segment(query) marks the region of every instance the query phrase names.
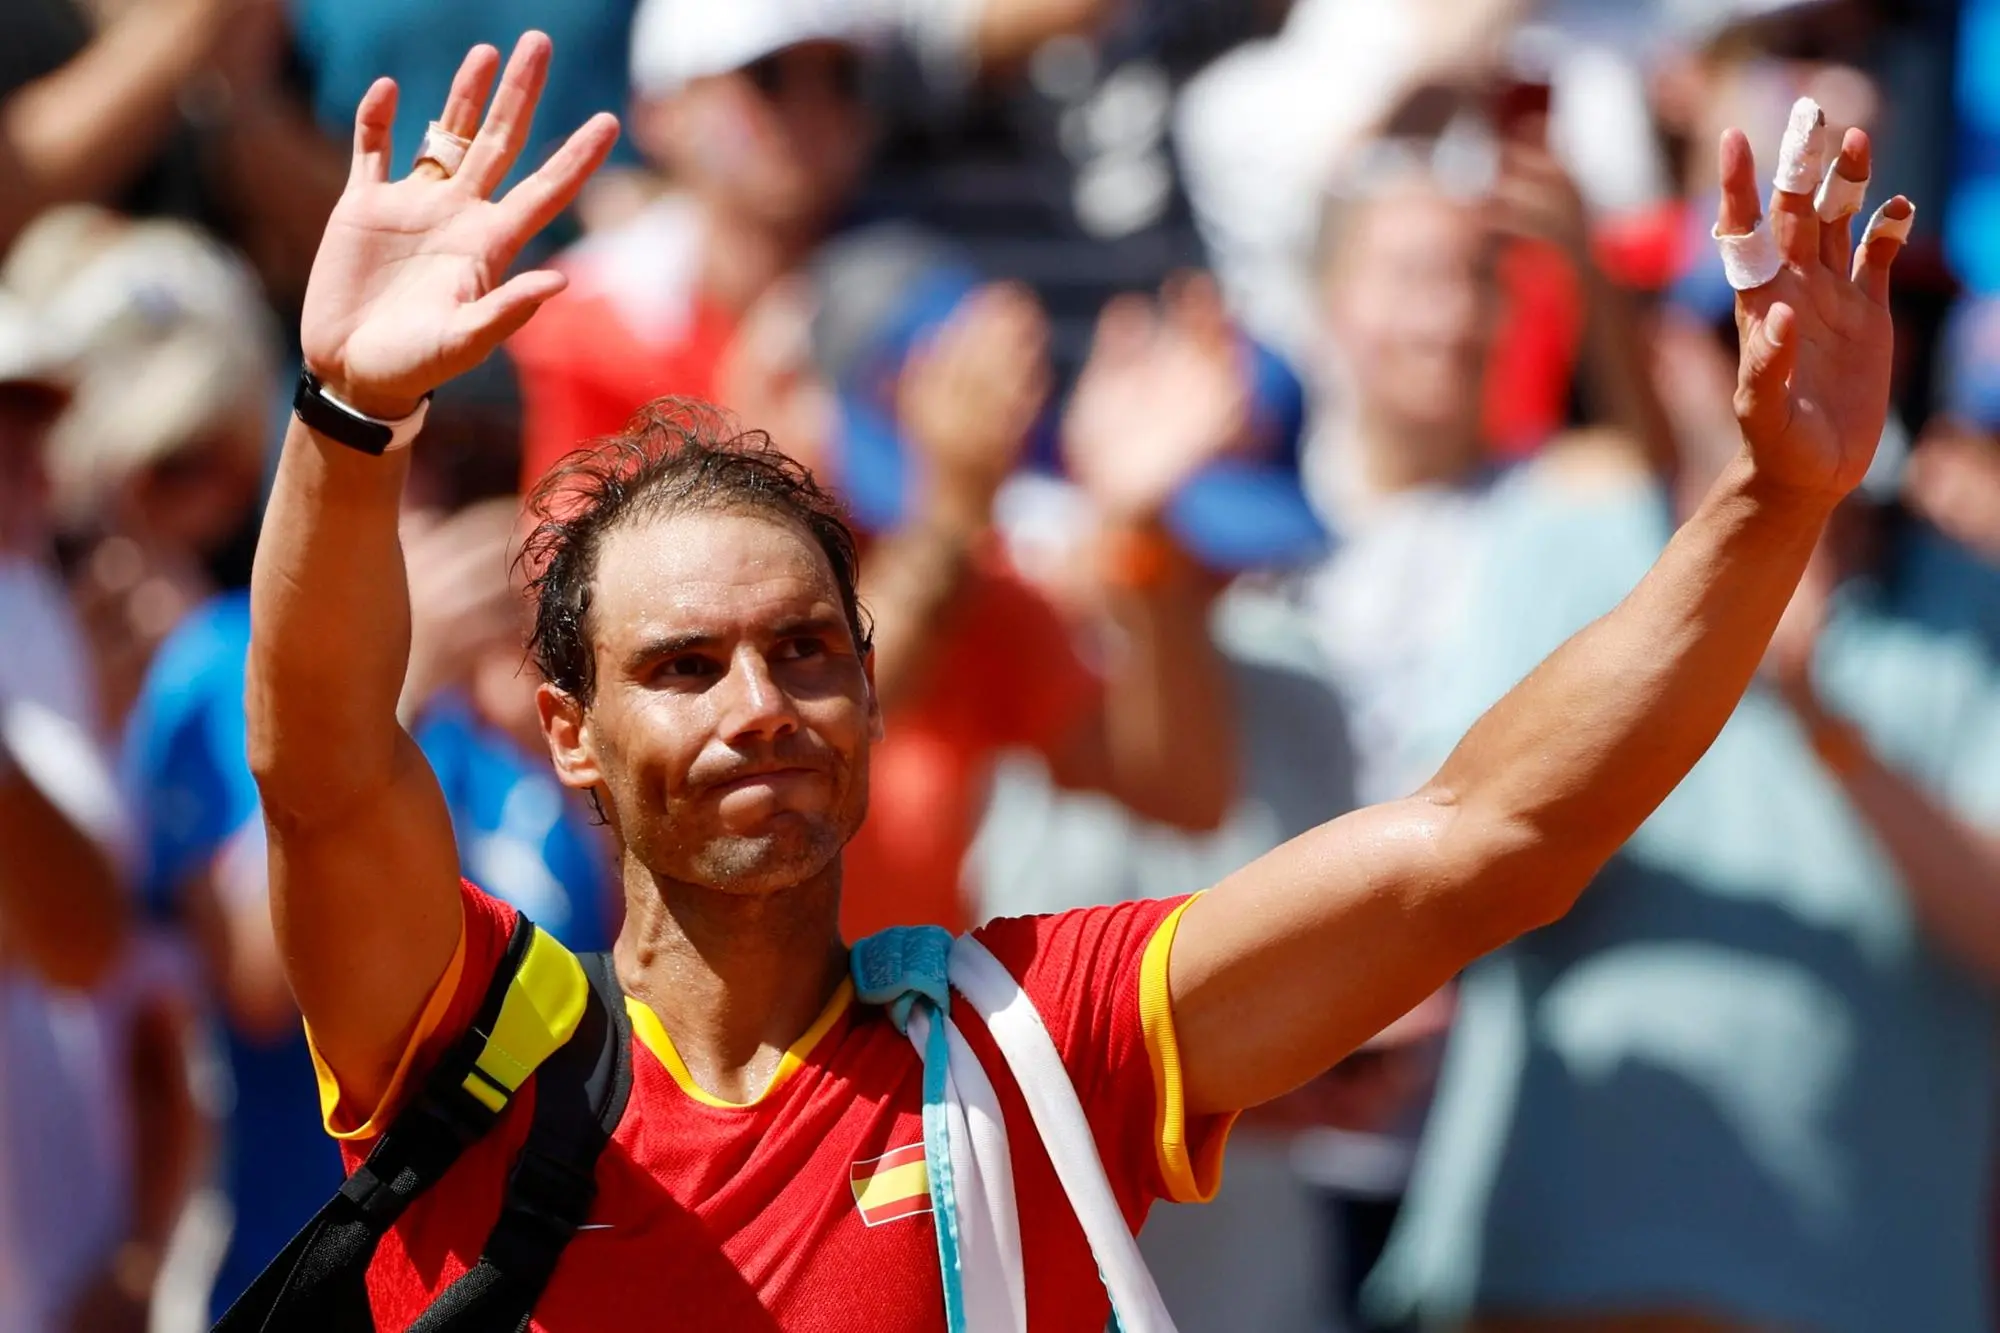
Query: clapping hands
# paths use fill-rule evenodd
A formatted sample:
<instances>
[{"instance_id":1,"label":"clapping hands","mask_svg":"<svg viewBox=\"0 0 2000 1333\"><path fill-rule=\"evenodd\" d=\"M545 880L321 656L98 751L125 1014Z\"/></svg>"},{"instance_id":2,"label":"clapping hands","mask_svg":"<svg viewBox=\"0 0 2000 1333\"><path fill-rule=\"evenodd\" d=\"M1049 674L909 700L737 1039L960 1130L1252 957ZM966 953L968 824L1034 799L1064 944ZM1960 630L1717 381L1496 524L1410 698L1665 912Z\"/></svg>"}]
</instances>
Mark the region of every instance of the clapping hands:
<instances>
[{"instance_id":1,"label":"clapping hands","mask_svg":"<svg viewBox=\"0 0 2000 1333\"><path fill-rule=\"evenodd\" d=\"M1064 452L1070 474L1113 522L1142 523L1155 519L1185 482L1240 442L1250 422L1252 397L1249 362L1212 278L1194 274L1171 282L1158 303L1141 296L1122 296L1109 304L1100 319L1092 354L1073 393L1064 422Z\"/></svg>"}]
</instances>

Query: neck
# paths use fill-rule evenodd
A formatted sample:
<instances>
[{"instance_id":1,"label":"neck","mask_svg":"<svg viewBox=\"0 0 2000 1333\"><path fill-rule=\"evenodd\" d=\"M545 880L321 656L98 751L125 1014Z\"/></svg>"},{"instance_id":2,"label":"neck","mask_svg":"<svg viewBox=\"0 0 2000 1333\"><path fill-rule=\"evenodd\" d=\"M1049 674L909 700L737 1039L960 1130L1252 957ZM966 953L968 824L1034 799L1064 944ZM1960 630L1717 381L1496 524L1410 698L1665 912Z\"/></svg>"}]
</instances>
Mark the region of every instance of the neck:
<instances>
[{"instance_id":1,"label":"neck","mask_svg":"<svg viewBox=\"0 0 2000 1333\"><path fill-rule=\"evenodd\" d=\"M657 877L625 853L626 921L614 952L619 979L625 991L655 1012L698 1085L711 1094L733 1102L750 1102L767 1086L787 1050L811 1027L847 973L847 951L838 934L840 867L838 859L811 880L769 894L743 895Z\"/></svg>"},{"instance_id":2,"label":"neck","mask_svg":"<svg viewBox=\"0 0 2000 1333\"><path fill-rule=\"evenodd\" d=\"M706 230L702 249L700 282L704 296L732 314L742 315L781 277L796 268L812 249L812 231L801 227L797 234L746 215L711 197L699 201Z\"/></svg>"}]
</instances>

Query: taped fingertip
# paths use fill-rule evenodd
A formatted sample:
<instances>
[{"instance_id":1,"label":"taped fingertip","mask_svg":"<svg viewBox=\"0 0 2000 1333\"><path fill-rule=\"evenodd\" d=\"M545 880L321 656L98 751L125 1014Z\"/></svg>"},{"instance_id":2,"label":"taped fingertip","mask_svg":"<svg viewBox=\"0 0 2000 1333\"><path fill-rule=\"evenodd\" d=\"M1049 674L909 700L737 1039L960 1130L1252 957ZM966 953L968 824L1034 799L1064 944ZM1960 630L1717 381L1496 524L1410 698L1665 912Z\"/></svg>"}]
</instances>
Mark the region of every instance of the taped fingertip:
<instances>
[{"instance_id":1,"label":"taped fingertip","mask_svg":"<svg viewBox=\"0 0 2000 1333\"><path fill-rule=\"evenodd\" d=\"M1821 222L1830 224L1837 223L1859 212L1864 202L1869 183L1866 178L1855 182L1840 174L1838 159L1827 168L1815 198L1815 211Z\"/></svg>"},{"instance_id":2,"label":"taped fingertip","mask_svg":"<svg viewBox=\"0 0 2000 1333\"><path fill-rule=\"evenodd\" d=\"M1866 244L1877 239L1888 239L1900 242L1906 241L1913 226L1915 215L1915 206L1907 200L1903 201L1909 212L1900 217L1890 215L1888 209L1898 201L1893 199L1877 209L1871 217L1865 229L1862 244Z\"/></svg>"},{"instance_id":3,"label":"taped fingertip","mask_svg":"<svg viewBox=\"0 0 2000 1333\"><path fill-rule=\"evenodd\" d=\"M1774 183L1778 190L1794 194L1810 194L1819 186L1827 164L1825 114L1817 103L1809 97L1801 97L1795 102L1781 143Z\"/></svg>"},{"instance_id":4,"label":"taped fingertip","mask_svg":"<svg viewBox=\"0 0 2000 1333\"><path fill-rule=\"evenodd\" d=\"M1761 287L1775 278L1782 266L1782 258L1766 219L1760 219L1749 233L1726 234L1716 230L1712 232L1727 281L1733 290L1746 291Z\"/></svg>"}]
</instances>

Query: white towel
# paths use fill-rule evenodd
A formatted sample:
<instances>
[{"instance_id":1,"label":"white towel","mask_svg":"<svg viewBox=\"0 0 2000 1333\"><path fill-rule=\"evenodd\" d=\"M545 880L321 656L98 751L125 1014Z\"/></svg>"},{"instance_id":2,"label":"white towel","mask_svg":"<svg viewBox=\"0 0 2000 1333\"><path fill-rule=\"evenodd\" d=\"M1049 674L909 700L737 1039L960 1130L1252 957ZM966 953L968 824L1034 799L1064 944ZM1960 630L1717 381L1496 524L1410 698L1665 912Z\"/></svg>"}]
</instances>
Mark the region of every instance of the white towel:
<instances>
[{"instance_id":1,"label":"white towel","mask_svg":"<svg viewBox=\"0 0 2000 1333\"><path fill-rule=\"evenodd\" d=\"M1175 1333L1173 1324L1106 1176L1089 1123L1056 1047L1033 1004L1014 977L983 945L966 935L953 943L949 970L951 985L984 1021L1023 1094L1033 1120L1098 1263L1122 1333ZM1001 1108L987 1074L957 1028L947 1018L949 1131L957 1210L967 1333L1027 1333L1025 1281L1011 1163ZM929 1034L930 1011L920 1003L911 1012L907 1034L921 1057Z\"/></svg>"}]
</instances>

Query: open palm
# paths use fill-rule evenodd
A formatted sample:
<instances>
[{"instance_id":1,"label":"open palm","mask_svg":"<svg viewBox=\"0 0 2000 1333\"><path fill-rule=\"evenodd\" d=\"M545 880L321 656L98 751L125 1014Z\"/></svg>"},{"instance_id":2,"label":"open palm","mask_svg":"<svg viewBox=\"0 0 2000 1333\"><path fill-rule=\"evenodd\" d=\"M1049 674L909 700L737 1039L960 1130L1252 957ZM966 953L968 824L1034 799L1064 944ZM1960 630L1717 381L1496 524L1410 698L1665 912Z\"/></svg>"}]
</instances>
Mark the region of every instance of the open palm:
<instances>
[{"instance_id":1,"label":"open palm","mask_svg":"<svg viewBox=\"0 0 2000 1333\"><path fill-rule=\"evenodd\" d=\"M545 35L530 31L517 46L482 124L481 114L500 62L496 49L476 46L461 64L439 124L473 143L451 175L428 161L401 180L391 180L390 148L396 105L394 81L378 80L357 107L353 162L347 186L332 214L316 257L304 302L301 333L304 361L335 393L362 412L387 419L402 417L435 387L475 366L565 284L562 275L545 269L504 277L524 244L566 207L615 142L618 122L607 113L586 121L548 161L499 200L488 198L521 153L547 73L552 48Z\"/></svg>"},{"instance_id":2,"label":"open palm","mask_svg":"<svg viewBox=\"0 0 2000 1333\"><path fill-rule=\"evenodd\" d=\"M1101 315L1091 355L1075 387L1064 419L1064 456L1070 474L1109 514L1127 520L1155 518L1189 479L1240 442L1251 417L1251 383L1241 344L1226 315L1219 290L1207 275L1188 275L1171 282L1158 306L1138 295L1114 298Z\"/></svg>"},{"instance_id":3,"label":"open palm","mask_svg":"<svg viewBox=\"0 0 2000 1333\"><path fill-rule=\"evenodd\" d=\"M1821 223L1811 195L1775 190L1769 222L1784 263L1769 283L1737 294L1736 313L1742 351L1735 407L1742 434L1760 473L1789 487L1814 493L1843 495L1857 486L1869 468L1888 408L1893 331L1888 302L1890 268L1902 243L1892 235L1867 237L1856 255L1849 220ZM1719 155L1722 193L1717 230L1724 235L1748 233L1760 218L1756 171L1748 143L1739 131L1725 134ZM1849 129L1832 168L1853 182L1868 179L1871 147L1865 132ZM1896 220L1913 215L1910 203L1898 195L1883 211Z\"/></svg>"}]
</instances>

